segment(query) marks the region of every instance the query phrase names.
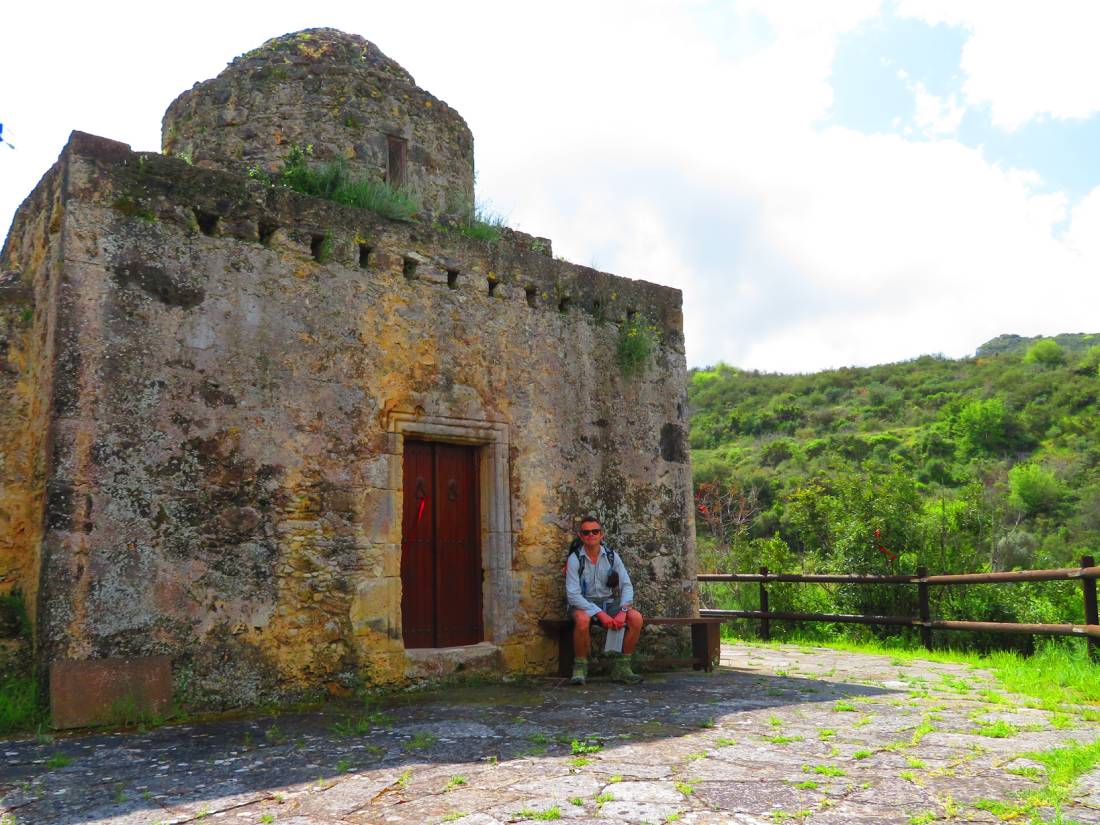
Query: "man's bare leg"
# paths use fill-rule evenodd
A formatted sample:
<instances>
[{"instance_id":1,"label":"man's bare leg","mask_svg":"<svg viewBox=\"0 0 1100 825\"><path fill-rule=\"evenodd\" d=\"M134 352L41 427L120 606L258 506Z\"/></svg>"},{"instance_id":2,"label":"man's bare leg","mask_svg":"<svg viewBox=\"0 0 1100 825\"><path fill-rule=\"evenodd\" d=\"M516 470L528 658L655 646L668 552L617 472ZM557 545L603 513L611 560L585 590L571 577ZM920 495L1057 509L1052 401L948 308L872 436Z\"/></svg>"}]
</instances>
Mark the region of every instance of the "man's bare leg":
<instances>
[{"instance_id":1,"label":"man's bare leg","mask_svg":"<svg viewBox=\"0 0 1100 825\"><path fill-rule=\"evenodd\" d=\"M575 657L588 658L590 651L591 642L590 631L590 618L586 612L582 610L573 610L574 629L573 633L574 651Z\"/></svg>"},{"instance_id":2,"label":"man's bare leg","mask_svg":"<svg viewBox=\"0 0 1100 825\"><path fill-rule=\"evenodd\" d=\"M639 640L641 631L644 621L642 614L638 611L634 609L629 609L626 622L626 632L623 644L623 654L632 654Z\"/></svg>"}]
</instances>

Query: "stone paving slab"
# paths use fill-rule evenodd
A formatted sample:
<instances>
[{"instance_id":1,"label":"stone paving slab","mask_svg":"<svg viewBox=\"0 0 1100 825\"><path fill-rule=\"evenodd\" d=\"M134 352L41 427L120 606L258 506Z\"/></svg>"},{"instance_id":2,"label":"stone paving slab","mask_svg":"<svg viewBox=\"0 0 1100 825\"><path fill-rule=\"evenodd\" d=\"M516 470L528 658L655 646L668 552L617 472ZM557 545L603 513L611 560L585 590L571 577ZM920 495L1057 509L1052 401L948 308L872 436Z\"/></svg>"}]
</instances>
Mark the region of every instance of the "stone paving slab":
<instances>
[{"instance_id":1,"label":"stone paving slab","mask_svg":"<svg viewBox=\"0 0 1100 825\"><path fill-rule=\"evenodd\" d=\"M997 817L974 806L982 800L1008 801L1043 786L1042 766L1024 754L1100 739L1100 726L1069 708L1070 723L1003 691L989 674L963 665L910 661L817 648L723 645L721 668L711 675L687 671L655 675L634 689L599 680L575 689L556 679L398 695L376 706L334 705L318 711L170 726L147 732L111 732L0 741L0 818L4 825L99 823L114 825L278 823L282 825L383 825L387 823L486 825L538 822L714 825L952 822L995 822ZM1082 777L1061 814L1069 822L1100 823L1099 769ZM981 726L1000 721L999 737L981 734Z\"/></svg>"}]
</instances>

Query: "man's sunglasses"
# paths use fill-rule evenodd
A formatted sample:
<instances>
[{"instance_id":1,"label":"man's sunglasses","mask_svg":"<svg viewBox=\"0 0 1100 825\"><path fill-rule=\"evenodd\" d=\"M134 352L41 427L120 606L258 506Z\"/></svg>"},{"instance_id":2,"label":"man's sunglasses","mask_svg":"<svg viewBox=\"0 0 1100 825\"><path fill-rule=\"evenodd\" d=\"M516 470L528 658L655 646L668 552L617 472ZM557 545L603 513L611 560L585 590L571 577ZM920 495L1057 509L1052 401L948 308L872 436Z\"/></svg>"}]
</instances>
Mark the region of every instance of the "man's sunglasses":
<instances>
[{"instance_id":1,"label":"man's sunglasses","mask_svg":"<svg viewBox=\"0 0 1100 825\"><path fill-rule=\"evenodd\" d=\"M587 536L598 535L602 533L602 528L597 528L595 529L583 529L579 530L579 535L583 536Z\"/></svg>"}]
</instances>

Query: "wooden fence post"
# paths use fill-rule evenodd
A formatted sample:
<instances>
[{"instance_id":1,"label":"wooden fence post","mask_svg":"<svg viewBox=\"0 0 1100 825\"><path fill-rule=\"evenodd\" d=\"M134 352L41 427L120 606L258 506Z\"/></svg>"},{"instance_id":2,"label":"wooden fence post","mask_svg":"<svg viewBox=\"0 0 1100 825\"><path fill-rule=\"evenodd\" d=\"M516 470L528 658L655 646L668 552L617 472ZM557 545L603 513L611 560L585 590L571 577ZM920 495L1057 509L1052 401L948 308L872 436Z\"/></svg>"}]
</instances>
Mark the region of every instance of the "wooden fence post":
<instances>
[{"instance_id":1,"label":"wooden fence post","mask_svg":"<svg viewBox=\"0 0 1100 825\"><path fill-rule=\"evenodd\" d=\"M917 568L917 575L922 580L918 582L919 615L921 622L921 639L925 649L931 651L933 647L932 630L929 624L930 620L929 585L924 579L929 575L926 567L922 566Z\"/></svg>"},{"instance_id":2,"label":"wooden fence post","mask_svg":"<svg viewBox=\"0 0 1100 825\"><path fill-rule=\"evenodd\" d=\"M762 579L759 585L759 592L760 610L764 613L769 613L768 596L766 581ZM760 637L764 640L770 640L770 620L766 617L761 619L760 630ZM766 577L768 573L768 569L766 566L759 569L762 576Z\"/></svg>"},{"instance_id":3,"label":"wooden fence post","mask_svg":"<svg viewBox=\"0 0 1100 825\"><path fill-rule=\"evenodd\" d=\"M1091 578L1081 578L1084 602L1084 616L1086 625L1100 625L1100 618L1098 614L1096 580ZM1100 656L1097 639L1090 636L1087 641L1090 658L1096 661ZM1090 555L1083 555L1080 561L1082 568L1094 566L1094 558Z\"/></svg>"}]
</instances>

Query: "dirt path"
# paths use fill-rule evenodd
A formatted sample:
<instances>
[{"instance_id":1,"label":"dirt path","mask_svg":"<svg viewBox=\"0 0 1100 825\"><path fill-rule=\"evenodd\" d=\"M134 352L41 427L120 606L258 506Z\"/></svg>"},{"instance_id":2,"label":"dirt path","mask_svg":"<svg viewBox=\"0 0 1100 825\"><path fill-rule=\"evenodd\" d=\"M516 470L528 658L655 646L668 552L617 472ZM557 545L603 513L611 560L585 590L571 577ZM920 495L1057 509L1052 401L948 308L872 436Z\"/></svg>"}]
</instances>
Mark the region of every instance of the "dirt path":
<instances>
[{"instance_id":1,"label":"dirt path","mask_svg":"<svg viewBox=\"0 0 1100 825\"><path fill-rule=\"evenodd\" d=\"M991 675L962 665L916 662L815 648L724 645L722 669L711 675L686 672L651 677L639 688L626 689L598 679L580 690L549 679L521 685L454 688L388 703L372 715L353 708L62 739L0 741L0 823L20 825L101 822L116 825L198 822L310 825L324 823L394 823L482 825L560 819L576 825L600 822L702 825L722 823L900 823L999 821L992 813L973 807L981 800L1008 800L1046 785L1041 766L1019 755L1100 739L1100 724L1027 707L1025 698L1001 694ZM1080 778L1064 808L1065 820L1100 824L1100 770Z\"/></svg>"}]
</instances>

